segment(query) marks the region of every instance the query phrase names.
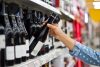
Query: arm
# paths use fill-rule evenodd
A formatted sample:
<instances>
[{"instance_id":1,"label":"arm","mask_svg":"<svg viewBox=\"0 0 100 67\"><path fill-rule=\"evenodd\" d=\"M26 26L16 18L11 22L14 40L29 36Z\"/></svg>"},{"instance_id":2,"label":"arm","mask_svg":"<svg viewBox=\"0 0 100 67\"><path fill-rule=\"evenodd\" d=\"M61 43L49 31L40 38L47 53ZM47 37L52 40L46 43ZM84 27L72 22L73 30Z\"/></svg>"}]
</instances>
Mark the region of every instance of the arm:
<instances>
[{"instance_id":1,"label":"arm","mask_svg":"<svg viewBox=\"0 0 100 67\"><path fill-rule=\"evenodd\" d=\"M69 48L70 52L71 55L76 57L79 58L85 62L89 64L91 64L95 65L100 66L100 52L96 52L92 49L81 44L82 43L77 42L71 38L69 37L64 33L62 31L57 25L54 25L48 24L48 26L50 30L50 34L54 36L56 38L63 42L65 45L65 46Z\"/></svg>"},{"instance_id":2,"label":"arm","mask_svg":"<svg viewBox=\"0 0 100 67\"><path fill-rule=\"evenodd\" d=\"M54 36L55 38L60 40L61 41L65 44L65 46L69 48L69 50L73 50L75 42L75 41L66 35L55 23L54 25L48 24L48 26L50 30L50 34Z\"/></svg>"}]
</instances>

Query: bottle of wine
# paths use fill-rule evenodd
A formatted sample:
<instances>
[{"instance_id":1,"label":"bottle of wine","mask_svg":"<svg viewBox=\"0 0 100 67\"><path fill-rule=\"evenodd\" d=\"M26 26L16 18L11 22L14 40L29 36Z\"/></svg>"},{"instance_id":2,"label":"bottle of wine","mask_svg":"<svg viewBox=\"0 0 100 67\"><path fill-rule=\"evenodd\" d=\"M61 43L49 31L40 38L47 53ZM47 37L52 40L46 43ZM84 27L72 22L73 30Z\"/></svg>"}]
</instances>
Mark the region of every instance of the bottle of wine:
<instances>
[{"instance_id":1,"label":"bottle of wine","mask_svg":"<svg viewBox=\"0 0 100 67\"><path fill-rule=\"evenodd\" d=\"M14 58L15 60L14 53L14 44L13 33L12 29L10 25L9 19L5 9L6 7L5 8L5 4L6 3L2 2L2 11L0 17L1 18L0 21L4 26L5 28L5 34L6 38L5 36L6 49L5 58L6 56L5 62L6 60L6 65L9 66L14 65Z\"/></svg>"},{"instance_id":2,"label":"bottle of wine","mask_svg":"<svg viewBox=\"0 0 100 67\"><path fill-rule=\"evenodd\" d=\"M26 45L25 32L21 21L21 17L19 15L19 11L16 16L16 20L20 31L20 35L21 39L22 49L21 50L23 54L22 55L22 60L23 62L26 61Z\"/></svg>"},{"instance_id":3,"label":"bottle of wine","mask_svg":"<svg viewBox=\"0 0 100 67\"><path fill-rule=\"evenodd\" d=\"M21 63L22 54L23 54L22 50L23 46L21 43L21 32L17 24L16 20L15 16L16 18L15 14L18 13L19 7L18 5L14 3L10 3L8 6L8 10L7 8L8 11L10 23L12 27L14 33L14 37L15 51L15 63L17 64ZM16 7L16 8L15 9L15 7Z\"/></svg>"},{"instance_id":4,"label":"bottle of wine","mask_svg":"<svg viewBox=\"0 0 100 67\"><path fill-rule=\"evenodd\" d=\"M5 41L5 32L4 25L2 23L2 19L0 19L0 67L5 67L5 58L6 60L5 54L5 50L6 46ZM0 4L0 17L2 16L3 8L2 10L3 6L2 8L2 1Z\"/></svg>"},{"instance_id":5,"label":"bottle of wine","mask_svg":"<svg viewBox=\"0 0 100 67\"><path fill-rule=\"evenodd\" d=\"M17 64L21 63L21 59L22 55L23 54L21 50L22 48L21 40L20 36L20 32L19 27L18 27L16 22L15 15L11 14L13 15L9 15L9 20L10 18L11 25L13 29L14 34L14 38L15 50L15 63Z\"/></svg>"},{"instance_id":6,"label":"bottle of wine","mask_svg":"<svg viewBox=\"0 0 100 67\"><path fill-rule=\"evenodd\" d=\"M14 55L14 38L12 29L9 22L8 15L5 15L4 18L6 19L3 19L7 21L5 23L6 27L5 28L6 32L5 30L6 38L6 65L9 66L14 65L15 56Z\"/></svg>"},{"instance_id":7,"label":"bottle of wine","mask_svg":"<svg viewBox=\"0 0 100 67\"><path fill-rule=\"evenodd\" d=\"M27 50L26 54L27 58L30 56L29 51L29 44L30 44L33 39L34 41L34 36L31 35L35 33L32 31L35 31L33 27L35 26L35 27L37 26L32 24L33 22L32 16L32 12L28 9L24 9L23 12L23 17L22 18L24 19L22 19L25 25L26 31L27 31L26 40L26 50ZM21 14L21 16L22 16L22 15Z\"/></svg>"},{"instance_id":8,"label":"bottle of wine","mask_svg":"<svg viewBox=\"0 0 100 67\"><path fill-rule=\"evenodd\" d=\"M32 29L33 19L32 18L32 14L31 10L27 9L24 9L23 15L23 19L25 26L26 29L28 33L29 40L32 41L30 40L35 38L33 37L32 36L32 32L33 34Z\"/></svg>"},{"instance_id":9,"label":"bottle of wine","mask_svg":"<svg viewBox=\"0 0 100 67\"><path fill-rule=\"evenodd\" d=\"M0 22L0 67L5 67L5 32L4 27ZM1 18L1 14L0 16ZM0 19L0 21L1 21L1 20Z\"/></svg>"},{"instance_id":10,"label":"bottle of wine","mask_svg":"<svg viewBox=\"0 0 100 67\"><path fill-rule=\"evenodd\" d=\"M39 31L34 34L35 38L32 42L29 47L29 52L34 56L36 56L43 45L43 43L44 43L46 38L45 38L42 36L44 36L45 33L48 33L49 29L47 26L47 23L53 23L55 19L56 14L54 13L52 13L50 17L49 16L48 20ZM43 40L42 37L44 38ZM36 44L37 44L37 45L36 46Z\"/></svg>"},{"instance_id":11,"label":"bottle of wine","mask_svg":"<svg viewBox=\"0 0 100 67\"><path fill-rule=\"evenodd\" d=\"M19 13L21 20L24 31L25 34L25 38L26 42L25 40L26 49L25 47L26 51L26 60L28 60L29 56L29 40L28 33L25 26L24 21L23 12L22 8L20 8L20 12Z\"/></svg>"}]
</instances>

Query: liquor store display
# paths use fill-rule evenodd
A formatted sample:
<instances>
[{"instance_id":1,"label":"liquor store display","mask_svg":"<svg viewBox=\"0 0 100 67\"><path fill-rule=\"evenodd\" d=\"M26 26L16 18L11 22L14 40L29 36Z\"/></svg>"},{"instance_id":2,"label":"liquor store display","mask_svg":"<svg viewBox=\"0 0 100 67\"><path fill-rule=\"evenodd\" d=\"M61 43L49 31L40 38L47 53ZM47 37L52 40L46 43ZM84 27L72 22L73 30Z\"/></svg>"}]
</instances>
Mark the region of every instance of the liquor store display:
<instances>
[{"instance_id":1,"label":"liquor store display","mask_svg":"<svg viewBox=\"0 0 100 67\"><path fill-rule=\"evenodd\" d=\"M48 62L49 62L55 58L63 54L65 49L65 48L61 49L56 49L52 50L48 53L47 53L44 55L37 57L33 59L28 60L27 62L23 62L23 63L12 66L10 67L26 67L24 66L31 67L39 67L47 63Z\"/></svg>"},{"instance_id":2,"label":"liquor store display","mask_svg":"<svg viewBox=\"0 0 100 67\"><path fill-rule=\"evenodd\" d=\"M17 1L8 0L7 2L3 0L1 0L0 3L0 67L23 67L27 66L32 67L37 67L41 66L57 57L63 54L65 47L60 45L59 46L55 48L54 45L55 42L53 37L48 34L49 30L48 26L47 28L47 23L51 24L54 23L58 24L61 18L61 12L57 9L55 8L55 4L51 4L50 2L45 2L38 0L26 0L25 2L32 3L30 4L34 3L37 4L39 8L37 9L41 8L39 6L43 7L43 9L45 9L50 12L49 13L33 9L32 10L29 6L25 7L20 6L21 3L22 5L23 0L16 2ZM72 18L69 16L73 21L73 16ZM70 15L68 14L67 14L67 16ZM48 6L48 7L46 6L47 4ZM66 14L65 12L64 14ZM48 8L49 7L51 8ZM37 65L39 66L36 66Z\"/></svg>"}]
</instances>

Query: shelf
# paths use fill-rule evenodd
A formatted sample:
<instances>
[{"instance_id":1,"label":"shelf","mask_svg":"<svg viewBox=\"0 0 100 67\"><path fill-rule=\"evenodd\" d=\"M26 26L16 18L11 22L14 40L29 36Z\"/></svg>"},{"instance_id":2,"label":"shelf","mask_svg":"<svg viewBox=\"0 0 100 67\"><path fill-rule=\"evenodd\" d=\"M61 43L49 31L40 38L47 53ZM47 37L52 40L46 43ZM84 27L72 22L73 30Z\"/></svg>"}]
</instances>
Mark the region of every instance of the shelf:
<instances>
[{"instance_id":1,"label":"shelf","mask_svg":"<svg viewBox=\"0 0 100 67\"><path fill-rule=\"evenodd\" d=\"M37 57L33 59L31 59L27 61L20 64L18 64L10 67L39 67L52 60L55 58L56 58L61 55L64 54L65 51L64 50L65 48L61 49L56 49L52 50L48 53L44 55Z\"/></svg>"},{"instance_id":2,"label":"shelf","mask_svg":"<svg viewBox=\"0 0 100 67\"><path fill-rule=\"evenodd\" d=\"M36 4L41 8L41 5L43 9L44 7L45 10L49 10L61 15L61 12L56 8L40 0L29 0L32 2Z\"/></svg>"},{"instance_id":3,"label":"shelf","mask_svg":"<svg viewBox=\"0 0 100 67\"><path fill-rule=\"evenodd\" d=\"M75 17L70 13L62 9L59 10L62 12L64 18L70 21L75 19Z\"/></svg>"},{"instance_id":4,"label":"shelf","mask_svg":"<svg viewBox=\"0 0 100 67\"><path fill-rule=\"evenodd\" d=\"M49 13L54 12L60 15L61 15L61 12L56 8L40 0L4 0L9 3L13 2L18 4L22 7L25 8L29 7L29 9L38 10L43 12L44 13L51 14ZM0 1L1 1L2 0L0 0Z\"/></svg>"},{"instance_id":5,"label":"shelf","mask_svg":"<svg viewBox=\"0 0 100 67\"><path fill-rule=\"evenodd\" d=\"M29 9L33 10L31 9L36 10L38 10L43 12L44 13L49 14L53 12L54 12L60 15L66 19L69 20L71 20L75 19L73 15L66 11L62 9L58 9L40 0L6 0L6 2L11 3L12 2L16 3L20 5L20 7L25 8L29 7Z\"/></svg>"}]
</instances>

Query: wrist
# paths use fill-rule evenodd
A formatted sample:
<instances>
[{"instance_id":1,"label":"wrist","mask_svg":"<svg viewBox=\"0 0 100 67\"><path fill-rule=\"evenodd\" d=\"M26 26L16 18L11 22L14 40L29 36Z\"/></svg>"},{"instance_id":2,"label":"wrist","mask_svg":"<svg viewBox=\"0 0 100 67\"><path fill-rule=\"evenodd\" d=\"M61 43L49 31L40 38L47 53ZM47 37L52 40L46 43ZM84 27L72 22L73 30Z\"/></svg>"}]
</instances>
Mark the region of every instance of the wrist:
<instances>
[{"instance_id":1,"label":"wrist","mask_svg":"<svg viewBox=\"0 0 100 67\"><path fill-rule=\"evenodd\" d=\"M65 33L61 32L58 36L58 38L61 42L62 41L66 38L67 35Z\"/></svg>"},{"instance_id":2,"label":"wrist","mask_svg":"<svg viewBox=\"0 0 100 67\"><path fill-rule=\"evenodd\" d=\"M59 34L59 40L65 44L65 46L69 48L69 50L73 50L75 42L75 40L74 40L68 36L64 33L62 31L62 34Z\"/></svg>"}]
</instances>

